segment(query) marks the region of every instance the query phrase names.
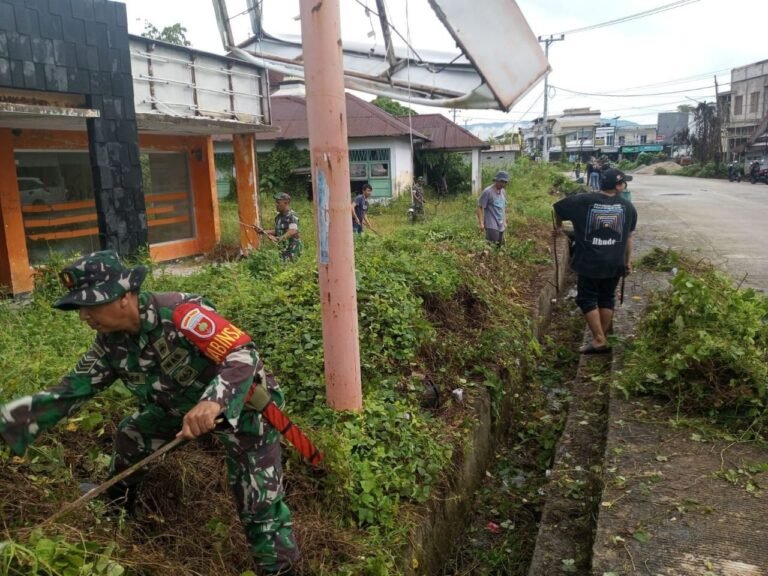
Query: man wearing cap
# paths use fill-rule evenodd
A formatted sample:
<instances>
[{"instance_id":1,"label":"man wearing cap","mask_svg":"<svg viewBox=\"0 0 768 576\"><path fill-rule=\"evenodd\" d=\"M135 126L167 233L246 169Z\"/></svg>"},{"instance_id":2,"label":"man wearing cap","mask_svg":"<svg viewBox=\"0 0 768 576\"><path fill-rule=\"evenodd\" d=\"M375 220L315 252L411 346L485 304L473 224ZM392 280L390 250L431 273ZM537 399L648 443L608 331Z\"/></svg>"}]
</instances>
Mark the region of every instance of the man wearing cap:
<instances>
[{"instance_id":1,"label":"man wearing cap","mask_svg":"<svg viewBox=\"0 0 768 576\"><path fill-rule=\"evenodd\" d=\"M494 183L485 189L481 194L478 200L476 214L480 230L485 233L486 240L500 247L504 242L504 233L507 227L505 186L509 181L509 174L505 171L498 171L494 178Z\"/></svg>"},{"instance_id":2,"label":"man wearing cap","mask_svg":"<svg viewBox=\"0 0 768 576\"><path fill-rule=\"evenodd\" d=\"M619 280L631 272L632 234L637 224L637 213L631 202L623 198L621 194L632 177L616 169L607 169L602 174L601 191L574 195L563 199L554 204L555 218L555 236L562 231L561 223L567 220L573 223L575 248L571 264L578 277L576 303L581 309L592 335L591 341L579 351L585 354L605 353L610 351L606 335L611 325L615 301L615 293Z\"/></svg>"},{"instance_id":3,"label":"man wearing cap","mask_svg":"<svg viewBox=\"0 0 768 576\"><path fill-rule=\"evenodd\" d=\"M64 418L72 415L83 403L119 379L139 399L137 411L120 422L115 436L109 474L115 476L179 435L190 440L212 431L225 447L229 483L254 559L262 574L288 575L298 555L292 529L291 513L283 499L281 458L278 432L246 403L254 386L265 386L278 406L283 404L283 396L273 376L267 372L249 336L218 314L210 304L199 296L172 292L156 293L139 290L148 270L144 267L125 268L114 251L101 251L82 257L62 270L60 278L69 291L53 305L60 310L77 310L81 319L97 332L94 343L56 387L0 405L0 437L20 456L35 438ZM143 472L139 470L106 492L113 502L133 512Z\"/></svg>"},{"instance_id":4,"label":"man wearing cap","mask_svg":"<svg viewBox=\"0 0 768 576\"><path fill-rule=\"evenodd\" d=\"M279 193L274 195L277 213L275 217L274 229L264 231L270 239L277 243L281 250L281 258L284 260L294 260L300 255L302 247L299 231L299 220L298 216L290 207L291 196L286 193Z\"/></svg>"}]
</instances>

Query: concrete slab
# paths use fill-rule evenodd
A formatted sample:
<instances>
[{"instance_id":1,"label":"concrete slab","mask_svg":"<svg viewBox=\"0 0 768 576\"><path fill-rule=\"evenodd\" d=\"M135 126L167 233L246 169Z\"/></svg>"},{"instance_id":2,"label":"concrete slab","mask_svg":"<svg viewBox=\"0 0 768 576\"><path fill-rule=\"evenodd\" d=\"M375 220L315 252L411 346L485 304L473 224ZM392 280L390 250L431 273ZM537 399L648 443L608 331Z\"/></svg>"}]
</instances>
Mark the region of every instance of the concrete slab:
<instances>
[{"instance_id":1,"label":"concrete slab","mask_svg":"<svg viewBox=\"0 0 768 576\"><path fill-rule=\"evenodd\" d=\"M759 487L768 485L768 473L756 471L759 464L768 464L768 451L748 443L713 441L689 427L675 425L675 407L659 407L652 399L626 400L614 391L610 398L604 466L604 486L593 550L592 576L768 576L768 549L766 545L768 509L768 495ZM650 290L665 283L668 275L640 273L627 282L625 306L616 317L616 332L625 335L633 333ZM614 359L614 370L621 367L621 354L619 350Z\"/></svg>"}]
</instances>

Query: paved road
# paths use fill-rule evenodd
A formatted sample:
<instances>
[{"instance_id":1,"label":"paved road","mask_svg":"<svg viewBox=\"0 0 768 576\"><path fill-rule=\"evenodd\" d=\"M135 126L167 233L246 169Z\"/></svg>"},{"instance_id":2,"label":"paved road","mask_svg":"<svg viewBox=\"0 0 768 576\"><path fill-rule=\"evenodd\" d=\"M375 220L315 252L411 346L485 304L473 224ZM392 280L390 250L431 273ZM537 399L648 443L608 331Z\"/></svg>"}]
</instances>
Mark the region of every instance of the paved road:
<instances>
[{"instance_id":1,"label":"paved road","mask_svg":"<svg viewBox=\"0 0 768 576\"><path fill-rule=\"evenodd\" d=\"M768 192L768 184L732 183L723 180L705 179L674 176L635 175L631 187L633 199L639 214L638 234L638 253L650 244L665 246L685 251L693 256L697 255L725 268L739 281L746 276L745 284L768 292Z\"/></svg>"}]
</instances>

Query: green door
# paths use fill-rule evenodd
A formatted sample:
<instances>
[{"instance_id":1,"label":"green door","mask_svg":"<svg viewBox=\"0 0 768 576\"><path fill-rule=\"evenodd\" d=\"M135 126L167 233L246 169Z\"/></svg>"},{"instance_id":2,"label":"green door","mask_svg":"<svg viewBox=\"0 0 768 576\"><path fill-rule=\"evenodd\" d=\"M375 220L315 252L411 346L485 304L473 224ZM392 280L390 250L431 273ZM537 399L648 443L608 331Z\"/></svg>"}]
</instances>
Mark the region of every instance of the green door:
<instances>
[{"instance_id":1,"label":"green door","mask_svg":"<svg viewBox=\"0 0 768 576\"><path fill-rule=\"evenodd\" d=\"M350 171L351 186L353 194L359 193L363 184L367 181L372 187L372 198L392 198L392 190L390 149L384 148L382 149L357 149L349 151Z\"/></svg>"}]
</instances>

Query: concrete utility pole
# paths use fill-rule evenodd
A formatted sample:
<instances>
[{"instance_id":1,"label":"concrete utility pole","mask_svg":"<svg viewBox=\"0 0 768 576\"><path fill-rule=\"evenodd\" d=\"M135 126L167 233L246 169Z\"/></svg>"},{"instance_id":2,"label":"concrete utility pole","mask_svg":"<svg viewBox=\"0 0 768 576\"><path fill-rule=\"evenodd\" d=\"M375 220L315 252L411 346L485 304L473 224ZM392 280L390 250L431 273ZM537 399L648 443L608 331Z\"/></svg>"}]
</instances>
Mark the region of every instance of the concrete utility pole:
<instances>
[{"instance_id":1,"label":"concrete utility pole","mask_svg":"<svg viewBox=\"0 0 768 576\"><path fill-rule=\"evenodd\" d=\"M545 74L544 87L544 99L543 122L544 135L543 146L543 158L544 162L549 162L549 151L548 128L548 92L549 86L548 81L549 71ZM538 37L538 42L544 42L545 46L545 57L548 61L549 46L554 42L564 40L564 36L562 33L557 39L552 34L548 38ZM561 151L561 156L562 158L563 151Z\"/></svg>"},{"instance_id":2,"label":"concrete utility pole","mask_svg":"<svg viewBox=\"0 0 768 576\"><path fill-rule=\"evenodd\" d=\"M317 235L317 250L321 302L327 403L336 410L360 410L362 405L358 321L350 192L349 163L347 135L346 104L343 77L339 0L300 0L300 8L310 149Z\"/></svg>"}]
</instances>

